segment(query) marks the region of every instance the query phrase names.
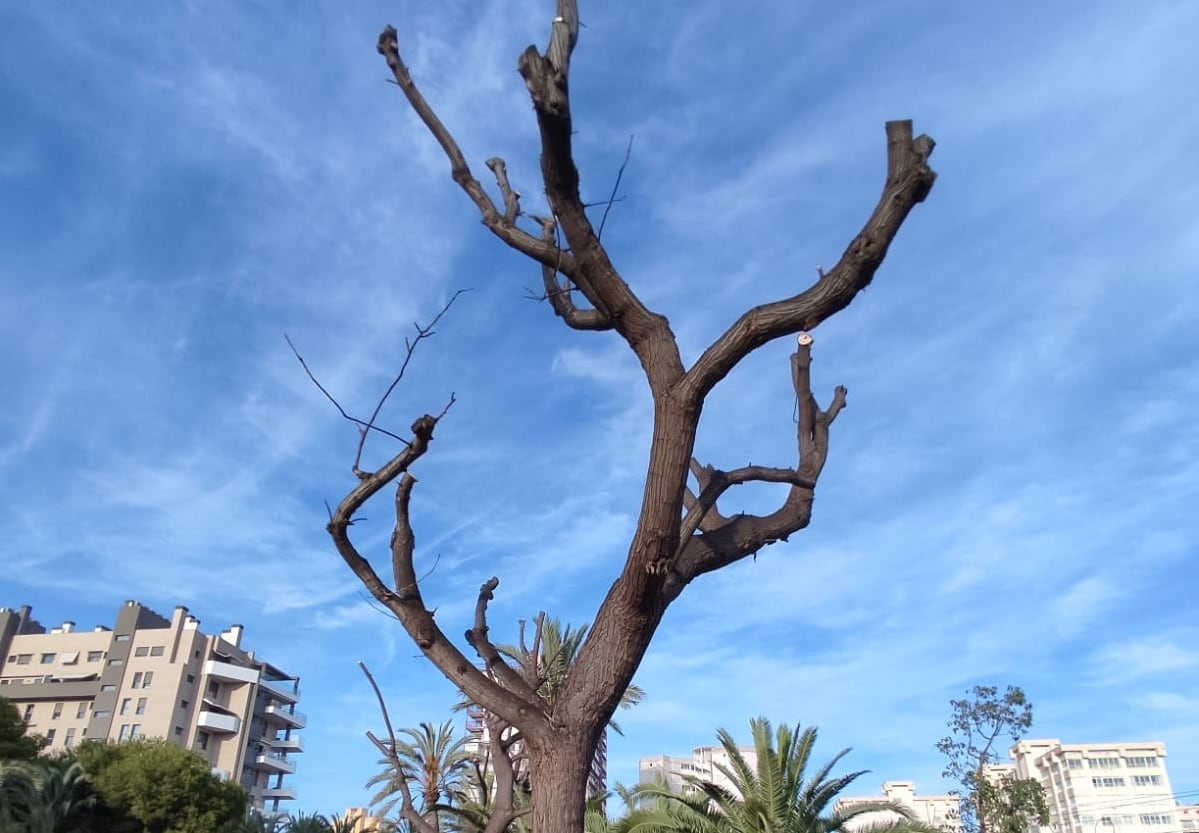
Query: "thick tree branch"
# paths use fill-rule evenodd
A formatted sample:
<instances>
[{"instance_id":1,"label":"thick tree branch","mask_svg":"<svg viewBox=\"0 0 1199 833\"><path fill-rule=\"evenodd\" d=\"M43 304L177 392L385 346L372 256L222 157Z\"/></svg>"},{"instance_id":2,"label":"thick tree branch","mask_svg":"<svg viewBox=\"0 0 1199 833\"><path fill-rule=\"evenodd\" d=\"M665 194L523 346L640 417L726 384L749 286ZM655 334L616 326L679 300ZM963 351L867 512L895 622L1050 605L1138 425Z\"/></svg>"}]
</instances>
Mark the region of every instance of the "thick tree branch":
<instances>
[{"instance_id":1,"label":"thick tree branch","mask_svg":"<svg viewBox=\"0 0 1199 833\"><path fill-rule=\"evenodd\" d=\"M746 355L775 338L803 331L809 331L846 306L869 284L908 213L928 195L936 176L927 164L935 143L926 135L912 138L912 121L891 121L886 124L888 166L883 193L862 230L850 244L837 264L808 289L790 298L756 307L746 312L706 350L687 373L681 387L685 396L698 402Z\"/></svg>"},{"instance_id":2,"label":"thick tree branch","mask_svg":"<svg viewBox=\"0 0 1199 833\"><path fill-rule=\"evenodd\" d=\"M433 110L415 83L399 53L398 34L394 27L388 25L379 36L377 51L384 56L398 86L414 111L441 147L450 163L452 177L477 207L485 226L510 247L546 265L551 265L569 276L575 272L574 259L516 226L515 221L519 214L519 206L508 199L515 196L510 190L505 195L505 211L501 213L479 181L474 177L454 137ZM492 167L493 172L500 178L500 172ZM501 193L506 189L500 182Z\"/></svg>"},{"instance_id":3,"label":"thick tree branch","mask_svg":"<svg viewBox=\"0 0 1199 833\"><path fill-rule=\"evenodd\" d=\"M682 536L673 568L674 575L662 591L671 599L687 584L699 575L717 569L756 552L763 546L782 540L809 524L815 486L827 458L830 426L845 404L846 388L838 387L828 408L821 410L811 392L810 375L812 338L805 333L799 337L796 352L791 355L792 381L799 408L797 431L798 468L784 469L750 466L728 472L692 465L702 490L684 521L686 537ZM789 483L791 487L782 507L767 516L739 514L718 525L699 526L702 519L692 520L694 515L705 512L729 486L750 481Z\"/></svg>"},{"instance_id":4,"label":"thick tree branch","mask_svg":"<svg viewBox=\"0 0 1199 833\"><path fill-rule=\"evenodd\" d=\"M327 527L339 554L372 595L396 616L417 645L451 681L473 701L509 720L535 731L549 725L535 703L505 689L473 665L446 636L434 620L433 612L427 608L421 595L413 562L414 538L409 517L409 500L415 481L407 469L427 451L437 421L436 417L425 415L412 424L412 443L376 472L362 473L359 484L342 501L334 511ZM349 538L349 528L362 505L397 477L396 524L392 539L392 559L396 591L390 591L367 560L360 554Z\"/></svg>"},{"instance_id":5,"label":"thick tree branch","mask_svg":"<svg viewBox=\"0 0 1199 833\"><path fill-rule=\"evenodd\" d=\"M508 664L488 637L488 628L486 616L488 603L494 598L494 591L499 585L499 577L492 577L480 587L476 605L473 628L466 630L465 638L484 663L484 670L503 685L507 689L518 694L531 705L539 703L539 699L534 687L530 687L526 680Z\"/></svg>"},{"instance_id":6,"label":"thick tree branch","mask_svg":"<svg viewBox=\"0 0 1199 833\"><path fill-rule=\"evenodd\" d=\"M547 199L578 266L575 272L566 273L574 285L632 347L645 370L652 389L663 391L682 376L683 368L674 337L665 318L648 310L613 266L590 221L579 193L579 176L573 157L568 75L570 59L579 32L576 0L558 0L549 43L544 56L532 45L519 58L518 68L527 85L537 116L542 145L541 164Z\"/></svg>"},{"instance_id":7,"label":"thick tree branch","mask_svg":"<svg viewBox=\"0 0 1199 833\"><path fill-rule=\"evenodd\" d=\"M612 323L608 316L596 309L580 309L575 306L572 295L572 288L569 278L559 284L557 268L541 265L545 299L549 301L555 313L573 329L596 331L612 329ZM540 218L543 240L554 241L556 237L556 222L550 218Z\"/></svg>"}]
</instances>

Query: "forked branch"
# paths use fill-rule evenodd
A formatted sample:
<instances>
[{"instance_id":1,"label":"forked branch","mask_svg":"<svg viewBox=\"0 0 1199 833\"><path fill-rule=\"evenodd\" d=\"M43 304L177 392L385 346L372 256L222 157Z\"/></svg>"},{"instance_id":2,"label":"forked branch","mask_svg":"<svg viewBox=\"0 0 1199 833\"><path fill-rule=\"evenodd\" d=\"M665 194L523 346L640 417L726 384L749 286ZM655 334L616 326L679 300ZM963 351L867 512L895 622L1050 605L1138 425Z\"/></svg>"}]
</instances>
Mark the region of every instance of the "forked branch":
<instances>
[{"instance_id":1,"label":"forked branch","mask_svg":"<svg viewBox=\"0 0 1199 833\"><path fill-rule=\"evenodd\" d=\"M838 386L829 407L822 410L811 391L810 373L812 337L805 333L799 337L796 351L791 356L792 382L798 406L797 440L798 464L795 469L748 466L726 472L693 461L692 470L700 487L699 495L690 497L674 566L675 580L669 583L664 592L675 595L690 581L700 574L714 570L754 553L763 546L782 540L809 524L815 485L827 458L830 426L845 405L846 388ZM769 482L791 484L782 507L769 515L761 516L743 513L727 518L715 512L716 501L730 486L748 482Z\"/></svg>"},{"instance_id":2,"label":"forked branch","mask_svg":"<svg viewBox=\"0 0 1199 833\"><path fill-rule=\"evenodd\" d=\"M869 219L832 269L822 273L817 283L795 296L749 309L704 352L687 373L681 385L683 395L697 403L750 352L778 337L814 329L833 314L844 308L872 281L903 221L914 206L924 200L932 186L936 176L927 163L935 144L926 134L912 138L912 121L891 121L886 124L887 144L887 174L883 191Z\"/></svg>"}]
</instances>

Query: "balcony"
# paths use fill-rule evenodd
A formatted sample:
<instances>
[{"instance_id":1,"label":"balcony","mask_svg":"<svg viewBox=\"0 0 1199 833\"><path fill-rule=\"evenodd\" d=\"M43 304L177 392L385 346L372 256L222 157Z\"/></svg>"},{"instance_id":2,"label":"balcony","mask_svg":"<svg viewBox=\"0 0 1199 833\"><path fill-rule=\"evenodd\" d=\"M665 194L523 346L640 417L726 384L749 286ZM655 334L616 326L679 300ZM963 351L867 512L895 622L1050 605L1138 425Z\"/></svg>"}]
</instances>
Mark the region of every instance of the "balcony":
<instances>
[{"instance_id":1,"label":"balcony","mask_svg":"<svg viewBox=\"0 0 1199 833\"><path fill-rule=\"evenodd\" d=\"M273 773L278 773L291 774L295 772L295 763L279 754L268 753L266 754L259 754L255 759L255 764L256 768Z\"/></svg>"},{"instance_id":2,"label":"balcony","mask_svg":"<svg viewBox=\"0 0 1199 833\"><path fill-rule=\"evenodd\" d=\"M259 685L261 686L277 699L285 703L292 704L296 703L299 699L299 695L295 681L289 680L270 680L263 678L259 680Z\"/></svg>"},{"instance_id":3,"label":"balcony","mask_svg":"<svg viewBox=\"0 0 1199 833\"><path fill-rule=\"evenodd\" d=\"M207 710L203 710L199 713L196 726L217 732L228 733L235 733L239 731L241 723L240 719L235 716Z\"/></svg>"},{"instance_id":4,"label":"balcony","mask_svg":"<svg viewBox=\"0 0 1199 833\"><path fill-rule=\"evenodd\" d=\"M215 660L209 660L204 665L203 673L209 677L225 681L247 683L259 682L259 671L254 668L249 668Z\"/></svg>"},{"instance_id":5,"label":"balcony","mask_svg":"<svg viewBox=\"0 0 1199 833\"><path fill-rule=\"evenodd\" d=\"M272 748L276 750L294 753L303 752L303 745L300 736L294 735L288 738L265 738L264 742Z\"/></svg>"},{"instance_id":6,"label":"balcony","mask_svg":"<svg viewBox=\"0 0 1199 833\"><path fill-rule=\"evenodd\" d=\"M281 723L293 728L305 728L307 720L306 715L300 712L296 712L290 711L287 707L280 704L272 703L265 708L265 717L268 722Z\"/></svg>"},{"instance_id":7,"label":"balcony","mask_svg":"<svg viewBox=\"0 0 1199 833\"><path fill-rule=\"evenodd\" d=\"M266 800L295 800L296 796L296 791L288 787L275 787L264 789L260 794L261 799Z\"/></svg>"}]
</instances>

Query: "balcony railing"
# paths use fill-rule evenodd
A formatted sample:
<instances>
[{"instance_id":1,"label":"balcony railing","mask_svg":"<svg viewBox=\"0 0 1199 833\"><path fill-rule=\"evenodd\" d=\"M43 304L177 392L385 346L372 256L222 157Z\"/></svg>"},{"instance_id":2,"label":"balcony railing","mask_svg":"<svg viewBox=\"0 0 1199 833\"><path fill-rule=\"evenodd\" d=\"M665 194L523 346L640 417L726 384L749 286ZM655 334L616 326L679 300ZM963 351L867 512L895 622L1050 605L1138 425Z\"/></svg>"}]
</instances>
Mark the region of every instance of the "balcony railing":
<instances>
[{"instance_id":1,"label":"balcony railing","mask_svg":"<svg viewBox=\"0 0 1199 833\"><path fill-rule=\"evenodd\" d=\"M204 674L217 679L233 682L259 682L259 673L257 669L209 659L204 666Z\"/></svg>"},{"instance_id":2,"label":"balcony railing","mask_svg":"<svg viewBox=\"0 0 1199 833\"><path fill-rule=\"evenodd\" d=\"M259 684L278 699L290 704L293 704L299 700L299 694L293 681L270 680L263 678L259 680Z\"/></svg>"},{"instance_id":3,"label":"balcony railing","mask_svg":"<svg viewBox=\"0 0 1199 833\"><path fill-rule=\"evenodd\" d=\"M295 734L288 738L268 738L264 739L265 743L275 750L291 752L294 753L303 751L303 746L301 738Z\"/></svg>"},{"instance_id":4,"label":"balcony railing","mask_svg":"<svg viewBox=\"0 0 1199 833\"><path fill-rule=\"evenodd\" d=\"M265 716L268 721L272 721L278 723L283 723L294 728L303 728L306 726L307 718L305 714L300 712L290 711L287 707L280 704L272 703L265 708Z\"/></svg>"},{"instance_id":5,"label":"balcony railing","mask_svg":"<svg viewBox=\"0 0 1199 833\"><path fill-rule=\"evenodd\" d=\"M206 728L216 732L235 733L240 729L241 722L238 717L207 710L203 710L198 714L197 725L202 728Z\"/></svg>"},{"instance_id":6,"label":"balcony railing","mask_svg":"<svg viewBox=\"0 0 1199 833\"><path fill-rule=\"evenodd\" d=\"M255 759L257 768L273 772L291 774L295 772L295 762L288 759L282 755L269 753L264 754L259 754Z\"/></svg>"},{"instance_id":7,"label":"balcony railing","mask_svg":"<svg viewBox=\"0 0 1199 833\"><path fill-rule=\"evenodd\" d=\"M260 793L262 800L294 800L296 797L296 791L289 787L274 787L265 789Z\"/></svg>"}]
</instances>

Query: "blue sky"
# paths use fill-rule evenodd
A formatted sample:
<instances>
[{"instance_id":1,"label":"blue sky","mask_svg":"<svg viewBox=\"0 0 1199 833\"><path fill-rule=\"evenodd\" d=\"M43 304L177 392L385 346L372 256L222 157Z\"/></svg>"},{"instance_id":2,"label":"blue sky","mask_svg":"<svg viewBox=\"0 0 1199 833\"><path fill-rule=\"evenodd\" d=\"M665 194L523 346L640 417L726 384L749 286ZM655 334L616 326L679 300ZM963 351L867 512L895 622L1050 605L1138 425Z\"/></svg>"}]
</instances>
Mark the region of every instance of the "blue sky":
<instances>
[{"instance_id":1,"label":"blue sky","mask_svg":"<svg viewBox=\"0 0 1199 833\"><path fill-rule=\"evenodd\" d=\"M692 586L671 610L636 680L649 692L611 744L611 777L634 781L637 757L710 743L718 725L744 735L751 715L820 726L827 754L850 745L866 791L886 779L916 778L919 793L943 789L935 750L952 699L973 683L1022 684L1037 707L1034 734L1067 741L1164 739L1175 792L1199 798L1199 626L1193 616L1199 486L1199 303L1192 285L1199 261L1196 4L1055 2L665 3L585 4L571 83L585 198L606 199L631 134L634 150L604 235L614 261L650 306L669 316L686 358L692 358L745 307L793 293L834 261L871 208L883 181L885 119L909 118L938 141L933 195L913 213L870 290L816 333L814 385L849 387L809 530ZM648 434L649 400L636 363L614 334L573 333L525 294L540 274L486 233L374 53L377 31L393 22L414 74L475 167L500 154L532 211L538 194L536 127L514 60L527 43L544 44L553 10L548 0L421 4L7 4L0 64L0 379L8 404L0 415L1 605L32 604L42 622L107 623L127 597L164 611L184 603L211 632L241 621L250 647L302 676L307 746L296 775L297 809L331 811L363 802L376 757L362 733L379 720L355 659L374 668L402 725L445 718L454 694L392 621L372 609L324 535L325 506L350 490L355 434L305 378L282 337L287 332L324 383L352 411L368 412L398 366L412 322L428 320L456 289L468 287L383 413L395 430L459 397L417 473L413 510L427 597L450 634L466 629L478 584L499 575L492 630L512 640L516 621L544 609L574 623L587 622L618 568L637 509ZM785 343L755 354L708 401L697 453L716 466L787 465L795 449ZM388 507L366 510L359 545L385 559ZM773 493L747 490L722 507L763 507ZM384 461L395 447L375 439L367 460Z\"/></svg>"}]
</instances>

